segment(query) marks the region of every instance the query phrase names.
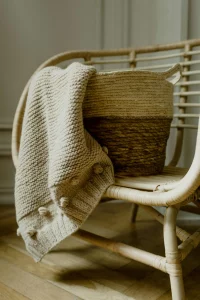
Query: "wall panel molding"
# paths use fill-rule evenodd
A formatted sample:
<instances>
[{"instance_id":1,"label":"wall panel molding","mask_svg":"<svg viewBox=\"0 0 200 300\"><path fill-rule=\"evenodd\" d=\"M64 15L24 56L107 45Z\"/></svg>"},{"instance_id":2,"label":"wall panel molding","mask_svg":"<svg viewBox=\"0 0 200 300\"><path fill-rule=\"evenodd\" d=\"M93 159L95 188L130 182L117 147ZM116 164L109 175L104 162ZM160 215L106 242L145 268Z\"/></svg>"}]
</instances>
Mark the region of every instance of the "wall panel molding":
<instances>
[{"instance_id":1,"label":"wall panel molding","mask_svg":"<svg viewBox=\"0 0 200 300\"><path fill-rule=\"evenodd\" d=\"M11 131L12 129L12 123L10 122L6 122L4 123L0 123L0 131Z\"/></svg>"},{"instance_id":2,"label":"wall panel molding","mask_svg":"<svg viewBox=\"0 0 200 300\"><path fill-rule=\"evenodd\" d=\"M0 143L0 157L10 157L11 155L11 146L7 145L1 145Z\"/></svg>"},{"instance_id":3,"label":"wall panel molding","mask_svg":"<svg viewBox=\"0 0 200 300\"><path fill-rule=\"evenodd\" d=\"M10 139L12 128L12 123L10 122L3 122L5 123L0 123L0 157L11 156L11 139Z\"/></svg>"},{"instance_id":4,"label":"wall panel molding","mask_svg":"<svg viewBox=\"0 0 200 300\"><path fill-rule=\"evenodd\" d=\"M14 203L14 189L13 187L9 187L3 186L1 182L0 183L0 204L10 204Z\"/></svg>"},{"instance_id":5,"label":"wall panel molding","mask_svg":"<svg viewBox=\"0 0 200 300\"><path fill-rule=\"evenodd\" d=\"M13 172L11 172L11 169L10 164L12 167L11 146L11 141L10 137L11 137L12 126L12 122L1 122L0 125L0 204L10 204L14 203L14 195L13 176ZM4 181L4 178L6 172L6 177L11 179L8 181Z\"/></svg>"}]
</instances>

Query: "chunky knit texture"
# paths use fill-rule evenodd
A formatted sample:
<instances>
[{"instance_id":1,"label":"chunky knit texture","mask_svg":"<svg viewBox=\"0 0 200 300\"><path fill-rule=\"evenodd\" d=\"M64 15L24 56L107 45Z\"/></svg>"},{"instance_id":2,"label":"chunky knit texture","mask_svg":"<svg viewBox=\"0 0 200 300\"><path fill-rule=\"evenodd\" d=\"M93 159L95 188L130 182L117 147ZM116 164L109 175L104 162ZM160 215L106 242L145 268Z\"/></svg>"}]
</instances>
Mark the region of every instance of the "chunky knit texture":
<instances>
[{"instance_id":1,"label":"chunky knit texture","mask_svg":"<svg viewBox=\"0 0 200 300\"><path fill-rule=\"evenodd\" d=\"M18 234L24 239L27 249L37 262L58 243L79 229L98 203L108 186L114 183L114 173L111 161L101 145L84 129L83 122L82 106L86 91L88 81L97 70L93 67L85 66L79 63L73 63L66 69L61 69L57 67L47 67L33 76L29 90L23 123L18 164L16 172L15 197L17 221L19 226Z\"/></svg>"}]
</instances>

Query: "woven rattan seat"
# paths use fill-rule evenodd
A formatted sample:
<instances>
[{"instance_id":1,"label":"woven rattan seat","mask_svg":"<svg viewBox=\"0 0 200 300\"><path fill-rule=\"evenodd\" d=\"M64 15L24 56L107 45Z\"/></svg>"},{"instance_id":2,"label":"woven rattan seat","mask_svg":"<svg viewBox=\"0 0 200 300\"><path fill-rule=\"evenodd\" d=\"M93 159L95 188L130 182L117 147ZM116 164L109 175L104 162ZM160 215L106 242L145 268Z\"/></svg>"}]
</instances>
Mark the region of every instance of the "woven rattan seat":
<instances>
[{"instance_id":1,"label":"woven rattan seat","mask_svg":"<svg viewBox=\"0 0 200 300\"><path fill-rule=\"evenodd\" d=\"M118 242L113 241L98 235L82 230L75 233L75 236L93 244L146 264L169 274L173 300L184 300L185 296L181 262L183 261L192 250L200 244L200 229L192 234L187 232L176 225L178 211L182 210L199 214L200 212L200 194L199 190L200 184L200 122L197 124L200 115L198 110L200 106L199 100L200 92L200 66L200 60L197 58L200 53L200 39L164 45L148 46L149 47L111 50L77 51L65 52L51 58L41 65L38 70L48 66L55 65L68 60L70 64L73 60L78 60L88 65L103 66L112 66L117 65L120 69L129 67L129 70L157 70L164 71L177 63L183 67L181 81L176 84L176 89L174 92L174 118L171 126L176 132L176 136L175 149L172 149L173 154L170 162L159 175L134 177L116 176L116 183L108 188L105 193L102 200L116 200L125 201L133 203L133 215L132 222L136 221L138 207L141 206L159 222L163 225L165 256L161 256ZM19 149L22 123L29 84L29 82L23 92L18 105L14 120L12 138L12 156L15 167L17 167ZM187 169L177 167L182 151L184 133L187 129L190 133L194 129L198 129L195 150L195 154L191 166ZM155 209L155 206L165 207L165 217ZM152 242L154 237L152 233Z\"/></svg>"},{"instance_id":2,"label":"woven rattan seat","mask_svg":"<svg viewBox=\"0 0 200 300\"><path fill-rule=\"evenodd\" d=\"M161 174L148 176L140 176L136 177L124 176L116 176L115 180L115 184L119 186L124 187L141 190L142 191L148 191L155 192L159 190L163 191L167 190L168 186L171 184L178 184L188 171L188 169L186 168L182 168L166 166ZM184 206L183 205L182 210L196 213L196 212L200 213L200 207L199 203L200 195L200 188L197 188L189 197L185 199L185 203L194 202L199 208L197 209L196 210L194 206Z\"/></svg>"},{"instance_id":3,"label":"woven rattan seat","mask_svg":"<svg viewBox=\"0 0 200 300\"><path fill-rule=\"evenodd\" d=\"M149 191L155 191L156 189L159 185L164 185L173 182L177 182L181 180L187 172L189 170L185 168L169 167L165 167L162 173L158 175L144 176L133 177L125 176L116 176L116 185L142 190Z\"/></svg>"}]
</instances>

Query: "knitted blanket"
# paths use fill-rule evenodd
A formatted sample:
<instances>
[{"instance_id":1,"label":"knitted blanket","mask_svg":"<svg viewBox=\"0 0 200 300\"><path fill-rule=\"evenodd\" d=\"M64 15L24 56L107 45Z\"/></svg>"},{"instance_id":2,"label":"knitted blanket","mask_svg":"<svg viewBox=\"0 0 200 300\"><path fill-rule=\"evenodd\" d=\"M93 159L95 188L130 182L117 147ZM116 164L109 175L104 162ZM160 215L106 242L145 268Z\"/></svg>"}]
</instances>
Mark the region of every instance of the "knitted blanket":
<instances>
[{"instance_id":1,"label":"knitted blanket","mask_svg":"<svg viewBox=\"0 0 200 300\"><path fill-rule=\"evenodd\" d=\"M29 90L23 122L18 165L15 180L15 200L18 229L18 235L22 236L27 249L37 262L48 252L62 240L79 229L98 203L108 186L114 183L114 175L112 163L102 147L84 128L83 122L82 107L88 81L96 72L95 67L85 66L77 62L71 64L68 68L48 67L43 69L33 76Z\"/></svg>"}]
</instances>

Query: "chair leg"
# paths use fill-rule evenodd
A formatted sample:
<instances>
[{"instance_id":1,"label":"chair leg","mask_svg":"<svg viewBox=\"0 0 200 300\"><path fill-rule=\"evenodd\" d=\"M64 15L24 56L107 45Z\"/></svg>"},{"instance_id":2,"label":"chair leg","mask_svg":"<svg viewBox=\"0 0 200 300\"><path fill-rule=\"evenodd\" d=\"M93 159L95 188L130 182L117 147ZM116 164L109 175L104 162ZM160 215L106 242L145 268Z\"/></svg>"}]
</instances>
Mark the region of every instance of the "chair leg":
<instances>
[{"instance_id":1,"label":"chair leg","mask_svg":"<svg viewBox=\"0 0 200 300\"><path fill-rule=\"evenodd\" d=\"M178 211L179 210L175 207L168 207L166 210L164 221L164 240L166 259L167 264L166 265L168 273L170 277L170 278L172 297L173 300L185 300L184 284L183 283L182 269L180 257L180 254L178 250L178 246L176 234L176 222Z\"/></svg>"},{"instance_id":2,"label":"chair leg","mask_svg":"<svg viewBox=\"0 0 200 300\"><path fill-rule=\"evenodd\" d=\"M137 204L133 204L132 213L131 221L133 224L136 220L137 215L139 207Z\"/></svg>"}]
</instances>

